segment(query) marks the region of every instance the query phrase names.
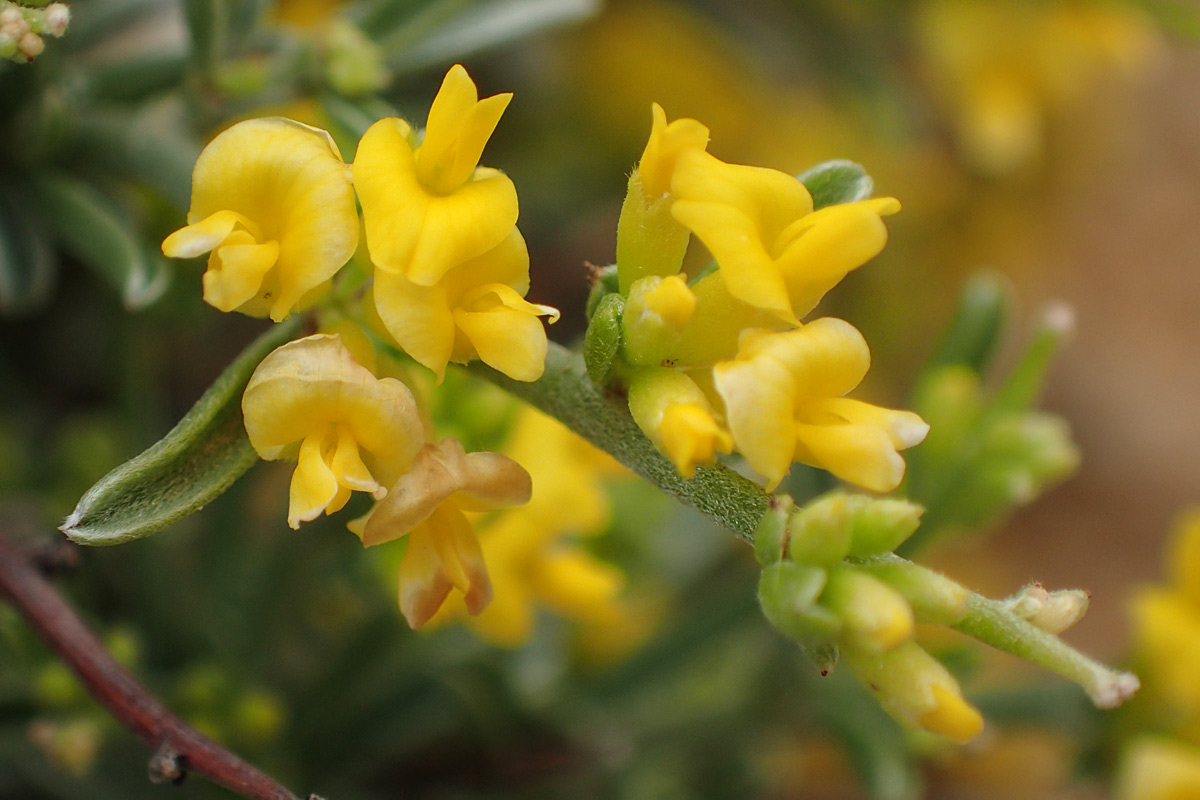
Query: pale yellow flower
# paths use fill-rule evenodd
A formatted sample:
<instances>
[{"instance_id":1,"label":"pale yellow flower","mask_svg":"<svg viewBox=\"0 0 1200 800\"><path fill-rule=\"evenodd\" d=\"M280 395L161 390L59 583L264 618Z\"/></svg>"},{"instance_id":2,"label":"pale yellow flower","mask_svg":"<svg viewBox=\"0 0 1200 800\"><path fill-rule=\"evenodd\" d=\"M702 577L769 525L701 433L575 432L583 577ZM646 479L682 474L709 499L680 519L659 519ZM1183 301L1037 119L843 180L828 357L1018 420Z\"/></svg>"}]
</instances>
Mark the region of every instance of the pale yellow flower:
<instances>
[{"instance_id":1,"label":"pale yellow flower","mask_svg":"<svg viewBox=\"0 0 1200 800\"><path fill-rule=\"evenodd\" d=\"M587 553L573 541L573 536L594 534L604 529L610 516L605 480L622 471L616 463L555 420L526 406L519 414L505 452L528 468L533 482L533 497L526 506L502 513L482 526L478 534L494 591L494 601L478 615L463 621L483 639L496 646L515 647L527 642L535 630L537 610L540 606L563 618L589 625L609 625L620 619L623 611L618 596L625 582L620 571ZM433 623L441 625L465 617L470 605L455 599L445 605Z\"/></svg>"},{"instance_id":2,"label":"pale yellow flower","mask_svg":"<svg viewBox=\"0 0 1200 800\"><path fill-rule=\"evenodd\" d=\"M246 427L251 444L263 459L299 458L291 483L288 522L292 529L321 515L342 509L353 491L369 492L378 499L386 495L387 487L405 472L424 442L424 429L412 395L405 385L391 378L379 379L357 363L338 337L319 334L283 345L267 356L251 376L241 403Z\"/></svg>"},{"instance_id":3,"label":"pale yellow flower","mask_svg":"<svg viewBox=\"0 0 1200 800\"><path fill-rule=\"evenodd\" d=\"M379 270L399 275L420 286L434 286L449 270L498 246L509 236L518 218L518 199L511 179L496 170L477 166L482 151L512 95L504 94L478 100L475 86L462 66L456 64L447 74L431 108L421 144L415 145L415 134L405 121L391 117L374 123L360 141L353 167L355 186L362 205L370 258Z\"/></svg>"},{"instance_id":4,"label":"pale yellow flower","mask_svg":"<svg viewBox=\"0 0 1200 800\"><path fill-rule=\"evenodd\" d=\"M348 167L342 161L336 145L326 132L281 117L241 121L217 136L202 152L194 168L188 226L168 236L161 248L169 257L190 258L209 253L208 268L203 279L205 301L223 311L237 310L253 316L269 316L277 322L312 301L353 254L358 243L359 223Z\"/></svg>"},{"instance_id":5,"label":"pale yellow flower","mask_svg":"<svg viewBox=\"0 0 1200 800\"><path fill-rule=\"evenodd\" d=\"M719 265L719 274L733 298L771 313L784 323L797 324L843 276L879 253L887 241L887 231L880 217L898 212L900 205L894 198L880 198L829 206L813 212L812 198L802 183L792 176L770 169L725 163L703 151L692 148L679 155L670 187L675 198L671 214L703 242Z\"/></svg>"},{"instance_id":6,"label":"pale yellow flower","mask_svg":"<svg viewBox=\"0 0 1200 800\"><path fill-rule=\"evenodd\" d=\"M913 412L891 410L843 397L861 383L871 360L865 341L855 328L842 320L823 317L797 329L780 333L751 330L743 334L737 358L713 367L713 384L724 403L726 420L737 448L753 469L767 478L769 489L778 485L793 460L826 469L843 480L877 491L891 491L901 482L906 466L897 451L921 442L929 427Z\"/></svg>"},{"instance_id":7,"label":"pale yellow flower","mask_svg":"<svg viewBox=\"0 0 1200 800\"><path fill-rule=\"evenodd\" d=\"M353 522L351 528L368 547L408 536L408 544L399 568L399 605L410 626L417 629L429 621L454 589L461 593L469 614L480 614L492 599L492 589L482 551L472 525L463 512L492 510L528 503L531 491L530 477L520 465L505 456L489 452L466 453L458 439L448 438L437 444L429 444L419 451L411 468L390 487L387 494L364 519Z\"/></svg>"}]
</instances>

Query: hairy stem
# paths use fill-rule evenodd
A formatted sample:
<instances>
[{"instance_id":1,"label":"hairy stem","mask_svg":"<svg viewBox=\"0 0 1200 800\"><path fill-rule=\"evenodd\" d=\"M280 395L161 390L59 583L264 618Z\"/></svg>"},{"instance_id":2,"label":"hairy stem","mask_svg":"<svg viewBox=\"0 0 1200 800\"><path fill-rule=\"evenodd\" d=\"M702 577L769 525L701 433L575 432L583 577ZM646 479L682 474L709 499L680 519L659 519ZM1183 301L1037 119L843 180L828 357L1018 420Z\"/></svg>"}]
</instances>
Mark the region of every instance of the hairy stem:
<instances>
[{"instance_id":1,"label":"hairy stem","mask_svg":"<svg viewBox=\"0 0 1200 800\"><path fill-rule=\"evenodd\" d=\"M699 467L693 480L685 479L645 436L630 416L623 396L607 394L595 386L588 377L581 356L568 349L550 342L544 374L538 381L527 383L513 380L479 362L474 362L470 368L473 373L489 380L564 423L574 431L665 492L694 507L751 544L760 519L767 509L770 497L755 483L724 466Z\"/></svg>"},{"instance_id":2,"label":"hairy stem","mask_svg":"<svg viewBox=\"0 0 1200 800\"><path fill-rule=\"evenodd\" d=\"M150 779L157 782L178 782L190 769L250 800L301 800L280 784L178 719L115 661L58 592L41 574L23 550L0 534L0 596L8 600L40 636L76 674L88 691L126 727L156 750L150 764Z\"/></svg>"}]
</instances>

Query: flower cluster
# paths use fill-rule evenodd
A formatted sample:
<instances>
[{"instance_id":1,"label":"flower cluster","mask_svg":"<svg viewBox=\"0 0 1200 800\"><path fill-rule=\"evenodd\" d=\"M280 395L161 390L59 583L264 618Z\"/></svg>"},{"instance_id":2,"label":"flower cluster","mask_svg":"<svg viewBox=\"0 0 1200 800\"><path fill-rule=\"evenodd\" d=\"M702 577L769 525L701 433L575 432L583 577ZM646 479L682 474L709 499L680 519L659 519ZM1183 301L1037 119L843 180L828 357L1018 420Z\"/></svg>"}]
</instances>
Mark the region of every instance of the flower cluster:
<instances>
[{"instance_id":1,"label":"flower cluster","mask_svg":"<svg viewBox=\"0 0 1200 800\"><path fill-rule=\"evenodd\" d=\"M478 99L475 86L461 66L451 68L432 106L423 135L401 119L381 119L362 137L353 166L345 163L327 132L282 118L248 120L232 126L209 143L196 163L188 225L167 237L162 250L170 257L209 256L203 283L205 300L216 308L279 320L318 303L359 248L360 203L375 280L361 288L352 274L342 281L352 291L362 288L363 319L279 347L259 364L244 391L242 408L250 443L264 460L295 459L287 521L291 527L340 510L355 492L369 493L376 502L369 513L349 525L366 547L408 537L400 572L400 608L413 628L426 624L456 589L470 614L481 614L493 595L481 545L466 514L524 504L531 496L530 476L514 460L493 452L466 452L457 438L436 439L408 384L393 377L376 377L374 349L365 326L443 379L448 362L479 359L519 381L540 377L548 344L540 316L557 317L556 310L524 301L529 285L529 257L517 226L518 204L513 183L499 171L478 166L479 157L511 96ZM341 313L349 292L339 291Z\"/></svg>"},{"instance_id":2,"label":"flower cluster","mask_svg":"<svg viewBox=\"0 0 1200 800\"><path fill-rule=\"evenodd\" d=\"M829 470L843 480L880 492L896 488L904 476L904 462L897 452L921 442L929 427L912 412L888 410L844 397L865 377L871 359L863 336L847 322L826 318L801 323L829 289L880 251L888 239L883 217L900 210L895 198L862 199L818 208L801 180L776 170L724 163L707 152L708 129L693 119L670 122L656 104L649 142L631 178L618 229L617 256L618 291L605 309L619 308L620 376L628 386L630 411L640 427L686 478L698 467L736 449L773 489L796 461ZM702 242L714 259L714 268L687 282L680 271L691 235Z\"/></svg>"}]
</instances>

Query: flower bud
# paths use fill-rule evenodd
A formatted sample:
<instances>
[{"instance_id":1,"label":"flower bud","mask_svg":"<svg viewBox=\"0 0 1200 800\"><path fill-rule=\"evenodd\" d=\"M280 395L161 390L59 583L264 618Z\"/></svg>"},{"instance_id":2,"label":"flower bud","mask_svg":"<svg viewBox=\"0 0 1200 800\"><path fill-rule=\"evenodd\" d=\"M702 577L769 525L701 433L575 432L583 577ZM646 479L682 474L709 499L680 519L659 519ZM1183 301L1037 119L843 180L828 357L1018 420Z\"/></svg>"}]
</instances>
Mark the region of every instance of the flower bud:
<instances>
[{"instance_id":1,"label":"flower bud","mask_svg":"<svg viewBox=\"0 0 1200 800\"><path fill-rule=\"evenodd\" d=\"M765 568L760 576L759 587L759 601L764 615L775 628L785 635L809 647L818 647L824 644L831 644L841 628L841 622L835 614L819 605L817 601L825 587L827 575L824 570L787 561L779 561Z\"/></svg>"},{"instance_id":2,"label":"flower bud","mask_svg":"<svg viewBox=\"0 0 1200 800\"><path fill-rule=\"evenodd\" d=\"M1008 610L1051 634L1057 634L1071 627L1083 617L1089 605L1090 593L1080 589L1062 590L1049 592L1039 583L1032 583L1022 588L1017 594L1005 601Z\"/></svg>"},{"instance_id":3,"label":"flower bud","mask_svg":"<svg viewBox=\"0 0 1200 800\"><path fill-rule=\"evenodd\" d=\"M830 571L825 590L821 596L821 605L836 614L842 622L841 641L847 649L878 653L894 649L911 637L914 626L913 612L907 602L895 589L863 572L852 568L840 568Z\"/></svg>"},{"instance_id":4,"label":"flower bud","mask_svg":"<svg viewBox=\"0 0 1200 800\"><path fill-rule=\"evenodd\" d=\"M666 277L650 276L634 282L629 291L623 316L625 356L632 365L655 366L662 364L678 341L696 309L696 298L681 275L671 275Z\"/></svg>"},{"instance_id":5,"label":"flower bud","mask_svg":"<svg viewBox=\"0 0 1200 800\"><path fill-rule=\"evenodd\" d=\"M789 524L790 541L789 551L793 559L803 563L833 564L848 556L868 556L892 551L916 531L923 510L919 505L903 499L879 498L835 491L818 498L797 511Z\"/></svg>"},{"instance_id":6,"label":"flower bud","mask_svg":"<svg viewBox=\"0 0 1200 800\"><path fill-rule=\"evenodd\" d=\"M963 699L957 681L939 662L910 639L894 649L878 654L869 654L859 651L847 651L846 659L854 673L872 690L888 713L903 723L945 736L955 742L964 743L972 739L982 731L984 722L980 713Z\"/></svg>"}]
</instances>

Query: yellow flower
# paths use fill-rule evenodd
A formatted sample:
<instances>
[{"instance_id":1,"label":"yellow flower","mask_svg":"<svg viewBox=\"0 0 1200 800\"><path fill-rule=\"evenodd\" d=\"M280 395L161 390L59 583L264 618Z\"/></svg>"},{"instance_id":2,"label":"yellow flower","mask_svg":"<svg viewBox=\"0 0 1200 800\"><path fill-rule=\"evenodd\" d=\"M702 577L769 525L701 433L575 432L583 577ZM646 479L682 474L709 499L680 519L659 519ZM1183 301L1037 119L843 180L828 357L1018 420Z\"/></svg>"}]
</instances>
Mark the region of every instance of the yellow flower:
<instances>
[{"instance_id":1,"label":"yellow flower","mask_svg":"<svg viewBox=\"0 0 1200 800\"><path fill-rule=\"evenodd\" d=\"M880 217L898 212L900 205L894 198L880 198L830 206L814 212L810 194L798 179L776 170L725 163L700 150L690 149L679 155L670 188L675 197L671 213L703 242L719 265L719 274L733 298L775 315L780 321L796 325L843 276L876 255L886 243L887 231Z\"/></svg>"},{"instance_id":2,"label":"yellow flower","mask_svg":"<svg viewBox=\"0 0 1200 800\"><path fill-rule=\"evenodd\" d=\"M242 121L217 136L202 152L194 168L188 226L169 235L161 247L169 257L190 258L211 252L203 281L205 301L223 311L237 310L253 316L269 316L277 322L312 301L356 250L360 228L348 166L343 163L336 145L326 132L281 117Z\"/></svg>"},{"instance_id":3,"label":"yellow flower","mask_svg":"<svg viewBox=\"0 0 1200 800\"><path fill-rule=\"evenodd\" d=\"M616 256L620 289L625 294L635 281L648 276L666 276L679 272L689 239L688 231L672 218L670 190L677 160L685 151L706 149L710 131L696 120L684 118L668 123L663 108L656 103L652 107L652 128L646 147L630 179L618 224Z\"/></svg>"},{"instance_id":4,"label":"yellow flower","mask_svg":"<svg viewBox=\"0 0 1200 800\"><path fill-rule=\"evenodd\" d=\"M489 452L466 453L458 439L448 438L437 444L428 444L420 450L411 468L391 486L387 494L364 519L353 522L350 529L360 536L365 547L380 544L408 535L408 544L399 569L399 605L410 626L417 629L430 620L454 588L460 592L470 614L480 614L492 599L492 589L479 541L464 511L487 511L528 503L531 491L530 477L520 465L503 455Z\"/></svg>"},{"instance_id":5,"label":"yellow flower","mask_svg":"<svg viewBox=\"0 0 1200 800\"><path fill-rule=\"evenodd\" d=\"M340 511L354 490L368 492L378 499L386 495L387 487L404 473L423 444L424 430L413 396L406 386L393 378L378 379L356 362L338 336L318 334L283 345L267 356L254 372L243 395L242 408L251 445L265 460L298 457L298 463L291 482L288 524L294 529L322 514Z\"/></svg>"},{"instance_id":6,"label":"yellow flower","mask_svg":"<svg viewBox=\"0 0 1200 800\"><path fill-rule=\"evenodd\" d=\"M539 316L548 315L552 323L558 319L558 310L522 299L529 287L528 256L523 238L514 225L508 236L492 249L449 270L433 284L426 286L382 269L376 270L373 292L374 308L390 337L415 360L434 371L440 383L448 361L463 363L476 358L517 380L532 381L542 376L548 341Z\"/></svg>"},{"instance_id":7,"label":"yellow flower","mask_svg":"<svg viewBox=\"0 0 1200 800\"><path fill-rule=\"evenodd\" d=\"M767 478L769 489L778 485L793 460L826 469L841 479L877 491L891 491L901 482L906 466L897 451L920 443L928 431L928 425L912 412L888 410L842 396L858 386L868 370L870 358L866 343L856 328L841 320L823 317L797 329L780 333L750 330L743 334L737 358L713 367L713 383L725 406L725 415L735 443L751 467Z\"/></svg>"},{"instance_id":8,"label":"yellow flower","mask_svg":"<svg viewBox=\"0 0 1200 800\"><path fill-rule=\"evenodd\" d=\"M448 271L497 247L510 235L518 218L518 201L512 181L497 170L477 166L482 150L512 96L504 93L478 101L475 86L462 66L456 64L447 74L431 108L421 145L414 146L414 133L405 121L391 117L374 123L360 141L353 168L355 185L362 205L369 256L379 270L399 275L420 286L434 286Z\"/></svg>"},{"instance_id":9,"label":"yellow flower","mask_svg":"<svg viewBox=\"0 0 1200 800\"><path fill-rule=\"evenodd\" d=\"M1124 753L1117 775L1114 796L1116 800L1190 800L1200 796L1200 749L1166 739L1145 737L1135 741Z\"/></svg>"}]
</instances>

